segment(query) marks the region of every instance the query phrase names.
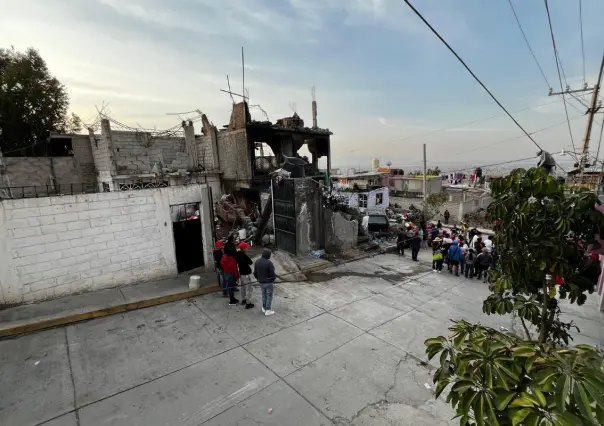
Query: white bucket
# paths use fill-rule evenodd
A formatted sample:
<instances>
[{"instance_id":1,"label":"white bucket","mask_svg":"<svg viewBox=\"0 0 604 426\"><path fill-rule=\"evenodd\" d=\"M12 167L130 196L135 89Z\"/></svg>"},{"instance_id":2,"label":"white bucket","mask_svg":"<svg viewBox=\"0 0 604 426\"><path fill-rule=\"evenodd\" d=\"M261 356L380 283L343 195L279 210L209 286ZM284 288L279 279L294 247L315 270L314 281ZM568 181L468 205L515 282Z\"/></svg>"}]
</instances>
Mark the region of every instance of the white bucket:
<instances>
[{"instance_id":1,"label":"white bucket","mask_svg":"<svg viewBox=\"0 0 604 426\"><path fill-rule=\"evenodd\" d=\"M200 276L196 275L194 275L190 277L189 284L189 289L192 290L196 290L200 288Z\"/></svg>"},{"instance_id":2,"label":"white bucket","mask_svg":"<svg viewBox=\"0 0 604 426\"><path fill-rule=\"evenodd\" d=\"M239 238L240 241L245 240L247 236L247 232L245 228L241 229L240 228L238 232Z\"/></svg>"}]
</instances>

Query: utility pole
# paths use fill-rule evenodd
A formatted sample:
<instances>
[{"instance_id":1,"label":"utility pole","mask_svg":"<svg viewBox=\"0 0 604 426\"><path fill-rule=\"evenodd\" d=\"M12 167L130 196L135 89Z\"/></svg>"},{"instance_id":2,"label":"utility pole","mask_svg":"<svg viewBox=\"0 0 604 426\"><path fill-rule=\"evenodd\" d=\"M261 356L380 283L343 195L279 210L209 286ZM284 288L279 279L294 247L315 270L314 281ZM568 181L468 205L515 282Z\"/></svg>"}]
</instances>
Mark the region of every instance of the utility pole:
<instances>
[{"instance_id":1,"label":"utility pole","mask_svg":"<svg viewBox=\"0 0 604 426\"><path fill-rule=\"evenodd\" d=\"M550 96L592 91L592 97L590 105L587 111L588 119L583 142L583 146L581 152L581 157L579 162L580 182L582 185L584 176L585 166L587 163L589 151L589 143L593 124L594 116L600 109L602 105L598 105L598 97L601 85L604 69L604 55L603 55L597 83L592 88L584 87L583 89L571 90L568 86L565 92L554 92L550 89L549 97Z\"/></svg>"},{"instance_id":2,"label":"utility pole","mask_svg":"<svg viewBox=\"0 0 604 426\"><path fill-rule=\"evenodd\" d=\"M427 194L427 170L426 149L426 145L424 142L423 147L423 209L424 221L426 218L426 214Z\"/></svg>"}]
</instances>

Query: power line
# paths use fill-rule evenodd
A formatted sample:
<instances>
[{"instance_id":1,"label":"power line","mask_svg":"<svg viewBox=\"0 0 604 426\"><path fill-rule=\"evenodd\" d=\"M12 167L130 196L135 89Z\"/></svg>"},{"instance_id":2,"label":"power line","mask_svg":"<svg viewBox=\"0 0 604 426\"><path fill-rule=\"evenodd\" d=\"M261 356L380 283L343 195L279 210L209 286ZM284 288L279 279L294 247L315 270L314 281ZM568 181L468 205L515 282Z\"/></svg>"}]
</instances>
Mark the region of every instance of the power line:
<instances>
[{"instance_id":1,"label":"power line","mask_svg":"<svg viewBox=\"0 0 604 426\"><path fill-rule=\"evenodd\" d=\"M465 168L461 168L453 170L446 171L442 171L441 174L446 174L460 171L476 169L477 168L482 168L495 166L500 165L509 164L522 161L525 161L537 158L537 156L533 156L524 158L521 159L511 160L503 162L496 163L484 165L474 166Z\"/></svg>"},{"instance_id":2,"label":"power line","mask_svg":"<svg viewBox=\"0 0 604 426\"><path fill-rule=\"evenodd\" d=\"M415 7L411 4L409 0L404 0L405 2L412 10L423 22L440 40L448 49L460 62L497 104L536 146L541 150L543 150L541 147L510 113L499 101L462 59L448 43L432 26Z\"/></svg>"},{"instance_id":3,"label":"power line","mask_svg":"<svg viewBox=\"0 0 604 426\"><path fill-rule=\"evenodd\" d=\"M585 84L586 80L585 61L584 43L583 32L582 8L582 0L579 0L579 9L580 27L581 49L582 53L583 75L583 83Z\"/></svg>"},{"instance_id":4,"label":"power line","mask_svg":"<svg viewBox=\"0 0 604 426\"><path fill-rule=\"evenodd\" d=\"M511 0L508 0L512 11L518 26L526 44L540 72L548 87L548 89L552 87L547 78L538 60L537 59L535 54L532 49L524 31L522 27Z\"/></svg>"},{"instance_id":5,"label":"power line","mask_svg":"<svg viewBox=\"0 0 604 426\"><path fill-rule=\"evenodd\" d=\"M468 150L464 151L451 155L451 157L486 148L506 142L512 140L520 139L526 136L523 135L518 136L509 138L496 142L486 145ZM541 132L558 126L566 123L567 121L565 120L560 122L531 132L532 135ZM583 116L576 116L571 119L574 120Z\"/></svg>"},{"instance_id":6,"label":"power line","mask_svg":"<svg viewBox=\"0 0 604 426\"><path fill-rule=\"evenodd\" d=\"M564 104L565 114L567 119L569 134L570 134L571 142L573 147L573 151L576 151L576 149L568 115L568 111L566 103L566 99L564 93L564 88L562 84L561 69L561 62L559 59L558 51L556 46L554 34L551 19L548 3L548 0L544 0L546 10L547 14L550 32L554 51L558 76L559 79L560 89L562 93L562 97Z\"/></svg>"},{"instance_id":7,"label":"power line","mask_svg":"<svg viewBox=\"0 0 604 426\"><path fill-rule=\"evenodd\" d=\"M462 123L444 128L442 128L435 130L431 130L427 132L411 135L406 137L393 140L385 142L383 143L388 143L401 142L406 140L429 135L452 129L463 127L492 119L507 116L504 114L495 115L479 119L469 122ZM522 112L524 111L549 105L559 102L559 100L552 102L544 103L539 105L526 107L512 112L514 113Z\"/></svg>"}]
</instances>

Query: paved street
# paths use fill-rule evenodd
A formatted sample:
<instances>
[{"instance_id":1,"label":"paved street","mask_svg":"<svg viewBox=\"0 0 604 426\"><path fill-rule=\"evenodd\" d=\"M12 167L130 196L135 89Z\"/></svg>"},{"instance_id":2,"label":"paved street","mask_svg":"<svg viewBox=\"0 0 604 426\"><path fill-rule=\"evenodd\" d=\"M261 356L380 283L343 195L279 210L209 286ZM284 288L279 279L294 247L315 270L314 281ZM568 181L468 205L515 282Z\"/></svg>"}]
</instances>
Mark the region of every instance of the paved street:
<instances>
[{"instance_id":1,"label":"paved street","mask_svg":"<svg viewBox=\"0 0 604 426\"><path fill-rule=\"evenodd\" d=\"M259 308L228 307L225 299L214 294L40 332L0 342L0 417L3 425L16 426L43 425L47 426L256 425L450 425L453 413L444 402L433 400L431 379L435 363L424 359L424 339L447 333L448 320L461 318L495 327L512 327L511 318L481 314L482 300L490 293L482 282L433 273L426 263L420 264L392 255L383 255L312 273L307 282L288 282L277 285L273 317L264 317ZM602 342L602 321L592 298L584 308L565 310L565 315L578 322L583 333L580 340L594 345ZM423 251L419 257L428 260L429 254ZM258 288L254 295L257 303L261 294Z\"/></svg>"}]
</instances>

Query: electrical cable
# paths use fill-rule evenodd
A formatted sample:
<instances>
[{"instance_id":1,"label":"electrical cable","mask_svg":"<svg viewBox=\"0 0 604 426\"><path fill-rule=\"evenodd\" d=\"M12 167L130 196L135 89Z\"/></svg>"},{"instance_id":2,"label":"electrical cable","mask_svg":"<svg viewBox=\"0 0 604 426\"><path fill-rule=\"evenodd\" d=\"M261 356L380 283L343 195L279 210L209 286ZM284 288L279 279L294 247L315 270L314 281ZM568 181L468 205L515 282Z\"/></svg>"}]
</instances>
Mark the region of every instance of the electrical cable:
<instances>
[{"instance_id":1,"label":"electrical cable","mask_svg":"<svg viewBox=\"0 0 604 426\"><path fill-rule=\"evenodd\" d=\"M457 153L449 156L451 157L486 148L506 142L512 140L520 139L526 136L525 135L515 136L516 137L507 138L503 140L486 145ZM531 135L556 127L564 124L568 122L565 120L560 122L531 132ZM576 116L571 119L571 121L583 117L581 116Z\"/></svg>"},{"instance_id":2,"label":"electrical cable","mask_svg":"<svg viewBox=\"0 0 604 426\"><path fill-rule=\"evenodd\" d=\"M548 87L548 89L552 87L547 78L540 64L537 59L535 54L530 45L530 44L522 27L511 0L508 0L514 16L521 33L528 48L540 72Z\"/></svg>"},{"instance_id":3,"label":"electrical cable","mask_svg":"<svg viewBox=\"0 0 604 426\"><path fill-rule=\"evenodd\" d=\"M530 156L532 157L528 157L520 159L512 160L496 163L484 165L474 166L465 168L461 168L453 170L446 171L442 171L441 174L446 174L460 171L476 169L477 168L482 168L495 166L500 165L509 164L522 161L525 161L537 158L537 156Z\"/></svg>"},{"instance_id":4,"label":"electrical cable","mask_svg":"<svg viewBox=\"0 0 604 426\"><path fill-rule=\"evenodd\" d=\"M506 116L506 114L499 114L479 119L469 122L462 123L444 128L442 128L435 130L431 130L427 132L412 135L385 142L382 143L389 143L400 142L418 137L425 136L445 131L462 127L480 122L485 121L492 119ZM556 100L556 101L545 103L539 105L526 107L512 112L515 113L522 112L528 110L554 104L555 103L560 102L560 100Z\"/></svg>"},{"instance_id":5,"label":"electrical cable","mask_svg":"<svg viewBox=\"0 0 604 426\"><path fill-rule=\"evenodd\" d=\"M551 37L556 61L556 65L562 97L564 104L565 113L567 120L568 124L568 128L573 149L576 153L576 149L570 123L564 90L562 82L561 71L561 62L559 58L558 51L556 46L552 23L549 9L548 0L544 0L549 26Z\"/></svg>"},{"instance_id":6,"label":"electrical cable","mask_svg":"<svg viewBox=\"0 0 604 426\"><path fill-rule=\"evenodd\" d=\"M465 62L448 43L434 28L412 4L409 0L404 0L405 2L412 10L423 22L439 39L458 60L489 95L507 115L540 150L544 150L541 147L522 126L501 103L485 85L476 75Z\"/></svg>"}]
</instances>

